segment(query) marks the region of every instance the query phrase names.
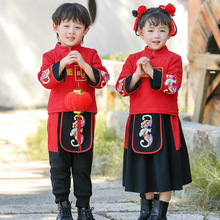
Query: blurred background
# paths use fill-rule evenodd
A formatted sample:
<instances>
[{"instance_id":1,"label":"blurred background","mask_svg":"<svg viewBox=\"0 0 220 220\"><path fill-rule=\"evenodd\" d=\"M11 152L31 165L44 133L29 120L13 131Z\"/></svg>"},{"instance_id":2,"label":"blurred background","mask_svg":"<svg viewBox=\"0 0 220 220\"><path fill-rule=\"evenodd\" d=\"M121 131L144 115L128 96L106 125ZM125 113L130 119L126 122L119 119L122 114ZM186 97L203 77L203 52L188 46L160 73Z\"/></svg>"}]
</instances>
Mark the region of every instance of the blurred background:
<instances>
[{"instance_id":1,"label":"blurred background","mask_svg":"<svg viewBox=\"0 0 220 220\"><path fill-rule=\"evenodd\" d=\"M26 0L1 0L0 27L1 34L0 47L1 54L0 65L1 78L0 79L0 109L7 109L30 108L39 108L47 105L48 93L39 83L37 79L37 74L41 65L42 57L43 53L54 48L57 41L56 36L52 28L52 21L51 17L53 13L58 6L66 1L61 0L40 0L36 1ZM94 48L98 51L99 55L103 57L120 52L127 55L128 54L142 50L145 46L143 40L136 36L133 30L134 18L131 13L133 9L137 9L139 5L147 3L147 7L152 7L157 6L162 3L166 5L170 1L118 0L105 1L101 0L79 0L78 2L90 9L94 22L84 41L84 46ZM177 12L174 18L178 28L178 34L168 42L169 49L174 51L182 56L184 64L188 63L187 59L188 37L188 24L187 1L183 0L175 0L171 2L175 5ZM109 71L114 80L114 72ZM75 1L67 1L68 2L77 2Z\"/></svg>"},{"instance_id":2,"label":"blurred background","mask_svg":"<svg viewBox=\"0 0 220 220\"><path fill-rule=\"evenodd\" d=\"M79 2L89 9L93 22L89 31L84 40L83 46L93 48L97 50L111 77L110 81L105 88L96 92L99 113L97 119L95 134L95 144L93 170L93 176L110 177L117 180L121 179L123 148L124 129L128 114L129 98L122 98L115 92L115 84L124 62L129 54L143 50L146 45L142 39L135 35L133 29L134 19L131 12L143 4L147 7L155 7L172 3L176 8L174 19L178 30L176 36L171 38L167 44L168 48L182 57L183 65L183 79L178 99L180 117L189 152L193 178L193 182L190 187L185 189L180 197L185 199L174 201L173 208L176 212L176 201L182 205L184 210L189 210L184 205L197 204L189 209L193 211L197 210L198 206L210 211L217 211L220 217L220 87L220 4L220 0L84 0L71 1L57 0L0 0L1 5L0 10L0 106L0 168L2 191L8 183L8 175L13 169L17 174L17 163L24 163L22 172L26 173L31 161L39 161L48 164L47 137L46 127L47 123L47 105L49 90L44 89L38 81L37 76L41 66L43 53L54 48L57 41L56 35L53 31L51 16L58 6L66 2ZM0 200L0 205L7 208L10 201ZM9 213L20 213L20 207L15 211L9 211ZM4 192L0 192L7 199L7 188ZM18 178L12 173L10 178ZM10 188L12 195L14 187ZM45 179L49 179L48 173Z\"/></svg>"},{"instance_id":3,"label":"blurred background","mask_svg":"<svg viewBox=\"0 0 220 220\"><path fill-rule=\"evenodd\" d=\"M36 1L26 0L1 0L0 27L1 34L0 49L1 53L0 66L1 77L0 80L0 110L39 108L47 106L48 95L49 91L43 89L37 79L37 74L41 65L42 57L43 53L54 48L57 41L55 33L53 32L51 16L57 7L67 1L59 0L40 0ZM219 55L214 57L203 55L206 54L219 54L219 23L220 5L219 0L173 0L172 3L176 8L176 12L174 18L178 28L177 35L169 40L167 44L168 48L181 56L183 61L184 71L184 77L179 100L180 111L188 112L192 114L197 111L194 121L203 122L218 126L220 121L219 116L219 68L220 62ZM90 30L85 39L84 46L96 49L103 60L111 76L111 80L109 84L109 91L97 94L98 103L102 103L104 108L113 106L114 92L114 85L123 63L118 64L105 60L118 61L123 61L128 54L142 50L145 46L143 40L136 36L133 30L134 18L131 13L133 9L137 9L142 3L149 7L156 7L161 4L165 5L169 3L169 0L158 1L152 0L113 0L109 1L105 0L79 0L78 2L88 8L93 19L93 23ZM199 81L202 69L208 70L208 76L201 82ZM206 99L207 88L214 80L216 78L214 87ZM196 94L199 94L201 100L196 100ZM198 84L200 85L201 91L198 90ZM195 105L199 106L195 111ZM199 58L198 54L203 54Z\"/></svg>"}]
</instances>

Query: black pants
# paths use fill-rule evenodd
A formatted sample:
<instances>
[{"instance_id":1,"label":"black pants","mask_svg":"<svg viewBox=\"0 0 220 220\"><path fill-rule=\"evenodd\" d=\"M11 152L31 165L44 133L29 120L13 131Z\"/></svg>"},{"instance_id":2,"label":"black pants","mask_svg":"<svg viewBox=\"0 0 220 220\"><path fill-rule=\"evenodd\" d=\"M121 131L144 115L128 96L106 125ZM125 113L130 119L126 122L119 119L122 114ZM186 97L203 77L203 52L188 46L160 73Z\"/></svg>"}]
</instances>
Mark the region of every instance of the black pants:
<instances>
[{"instance_id":1,"label":"black pants","mask_svg":"<svg viewBox=\"0 0 220 220\"><path fill-rule=\"evenodd\" d=\"M76 207L82 208L83 207L87 207L89 204L90 198L92 194L92 185L90 176L91 172L93 153L93 148L86 152L82 153L71 153L64 150L59 144L58 152L49 152L49 156L51 169L50 169L52 185L53 194L55 195L55 201L56 203L64 201L68 201L71 185L71 173L73 177L74 193L76 199Z\"/></svg>"}]
</instances>

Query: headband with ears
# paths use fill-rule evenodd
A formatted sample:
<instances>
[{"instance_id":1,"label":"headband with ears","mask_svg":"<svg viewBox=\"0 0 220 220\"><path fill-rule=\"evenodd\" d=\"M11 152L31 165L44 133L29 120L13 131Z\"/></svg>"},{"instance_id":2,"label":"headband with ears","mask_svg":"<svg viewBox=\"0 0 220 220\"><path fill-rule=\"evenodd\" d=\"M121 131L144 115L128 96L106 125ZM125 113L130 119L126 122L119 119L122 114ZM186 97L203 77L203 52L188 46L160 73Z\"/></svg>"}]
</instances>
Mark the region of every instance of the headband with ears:
<instances>
[{"instance_id":1,"label":"headband with ears","mask_svg":"<svg viewBox=\"0 0 220 220\"><path fill-rule=\"evenodd\" d=\"M146 14L147 8L143 5L139 6L139 7L137 11L137 16L135 21L133 30L136 31L137 29L137 25L140 18L145 12ZM171 4L170 3L165 6L163 5L158 6L162 9L168 12L170 16L174 16L175 16L175 11L176 11L175 7ZM171 18L171 36L173 36L177 33L176 32L175 24L172 17Z\"/></svg>"}]
</instances>

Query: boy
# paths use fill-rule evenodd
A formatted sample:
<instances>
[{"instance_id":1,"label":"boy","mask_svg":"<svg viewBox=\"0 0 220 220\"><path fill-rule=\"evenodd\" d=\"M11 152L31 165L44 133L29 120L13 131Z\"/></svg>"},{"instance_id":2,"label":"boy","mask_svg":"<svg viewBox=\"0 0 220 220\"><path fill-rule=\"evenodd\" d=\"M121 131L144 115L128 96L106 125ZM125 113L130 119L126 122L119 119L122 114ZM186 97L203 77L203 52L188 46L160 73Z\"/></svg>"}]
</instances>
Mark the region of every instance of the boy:
<instances>
[{"instance_id":1,"label":"boy","mask_svg":"<svg viewBox=\"0 0 220 220\"><path fill-rule=\"evenodd\" d=\"M59 212L56 220L72 220L71 205L69 201L69 197L71 180L71 173L73 177L74 189L74 194L76 198L76 206L78 209L78 220L93 220L92 210L89 204L92 193L91 172L93 152L94 125L95 117L97 110L95 98L95 88L101 88L105 86L109 80L109 76L98 55L96 50L87 48L81 46L83 39L89 30L91 19L89 14L86 8L80 4L76 3L66 3L59 6L52 16L53 24L53 28L59 40L54 49L44 54L41 68L38 74L38 79L44 87L51 90L48 105L48 145L52 186L53 193L55 196L55 201L58 205ZM92 103L88 110L80 115L86 123L81 130L84 137L79 150L77 140L71 133L76 123L75 114L66 108L64 100L67 93L79 88L89 93L92 98Z\"/></svg>"}]
</instances>

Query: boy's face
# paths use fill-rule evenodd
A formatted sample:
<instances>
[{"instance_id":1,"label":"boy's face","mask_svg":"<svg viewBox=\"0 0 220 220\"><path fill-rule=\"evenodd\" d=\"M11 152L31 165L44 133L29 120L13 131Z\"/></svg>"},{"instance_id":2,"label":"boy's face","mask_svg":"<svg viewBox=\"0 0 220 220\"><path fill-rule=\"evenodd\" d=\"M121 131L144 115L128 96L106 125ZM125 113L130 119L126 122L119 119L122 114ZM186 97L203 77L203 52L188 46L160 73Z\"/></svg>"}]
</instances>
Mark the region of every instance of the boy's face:
<instances>
[{"instance_id":1,"label":"boy's face","mask_svg":"<svg viewBox=\"0 0 220 220\"><path fill-rule=\"evenodd\" d=\"M159 50L165 45L167 40L171 37L170 35L168 26L163 24L160 24L156 26L152 25L148 22L147 21L145 25L142 29L141 31L139 28L138 32L140 36L145 42L149 48L155 51Z\"/></svg>"},{"instance_id":2,"label":"boy's face","mask_svg":"<svg viewBox=\"0 0 220 220\"><path fill-rule=\"evenodd\" d=\"M89 29L90 28L85 29L85 26L82 24L72 20L68 21L67 19L62 21L61 21L60 25L55 25L53 22L53 27L54 31L58 34L59 38L60 41L62 46L66 46L70 48L71 48L79 44L84 36L86 35Z\"/></svg>"}]
</instances>

